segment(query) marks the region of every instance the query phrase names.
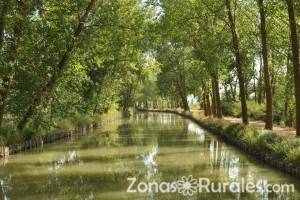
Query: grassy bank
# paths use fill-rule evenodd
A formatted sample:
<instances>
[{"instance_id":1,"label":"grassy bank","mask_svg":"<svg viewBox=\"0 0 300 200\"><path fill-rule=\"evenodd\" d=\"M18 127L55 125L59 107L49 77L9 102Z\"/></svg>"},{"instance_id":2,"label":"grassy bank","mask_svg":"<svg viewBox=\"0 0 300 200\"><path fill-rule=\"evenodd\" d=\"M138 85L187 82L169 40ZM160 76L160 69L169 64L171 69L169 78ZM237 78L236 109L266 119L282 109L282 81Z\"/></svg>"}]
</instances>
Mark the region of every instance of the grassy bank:
<instances>
[{"instance_id":1,"label":"grassy bank","mask_svg":"<svg viewBox=\"0 0 300 200\"><path fill-rule=\"evenodd\" d=\"M236 123L232 123L228 121L220 119L208 118L196 118L188 113L181 113L177 111L171 110L149 110L156 112L165 112L177 114L187 118L193 121L204 128L210 131L223 138L234 145L239 147L243 150L261 160L269 164L284 171L297 176L300 177L300 167L298 167L300 164L300 139L294 138L294 139L282 137L271 131L259 130L253 127L241 124Z\"/></svg>"},{"instance_id":2,"label":"grassy bank","mask_svg":"<svg viewBox=\"0 0 300 200\"><path fill-rule=\"evenodd\" d=\"M231 123L227 121L219 119L211 119L201 119L201 123L206 127L211 127L216 129L227 137L237 141L245 144L253 150L253 151L265 154L271 155L274 159L279 160L297 165L300 165L300 139L293 139L284 137L277 134L271 131L265 131L259 130L253 127L235 123Z\"/></svg>"},{"instance_id":3,"label":"grassy bank","mask_svg":"<svg viewBox=\"0 0 300 200\"><path fill-rule=\"evenodd\" d=\"M42 138L46 136L51 137L49 136L65 132L73 131L90 125L97 124L102 122L111 120L117 118L121 118L121 114L118 110L113 109L101 115L89 116L91 115L74 115L73 117L66 119L60 121L57 125L53 127L49 130L43 130L27 128L20 132L13 127L8 125L1 128L0 131L0 146L13 146L27 141L36 140Z\"/></svg>"}]
</instances>

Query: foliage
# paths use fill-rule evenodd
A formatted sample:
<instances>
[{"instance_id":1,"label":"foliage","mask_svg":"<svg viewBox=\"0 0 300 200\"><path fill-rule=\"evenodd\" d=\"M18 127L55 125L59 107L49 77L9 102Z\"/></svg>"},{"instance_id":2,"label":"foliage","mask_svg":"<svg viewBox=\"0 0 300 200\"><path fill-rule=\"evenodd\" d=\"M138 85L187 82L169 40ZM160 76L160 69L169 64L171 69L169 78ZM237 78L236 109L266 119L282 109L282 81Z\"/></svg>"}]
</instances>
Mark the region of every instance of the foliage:
<instances>
[{"instance_id":1,"label":"foliage","mask_svg":"<svg viewBox=\"0 0 300 200\"><path fill-rule=\"evenodd\" d=\"M257 120L264 120L265 118L265 104L257 104L257 103L253 101L249 101L247 102L248 108L248 114L250 118ZM223 101L222 104L222 110L224 115L229 116L240 117L241 115L241 107L239 103L237 102L231 102Z\"/></svg>"}]
</instances>

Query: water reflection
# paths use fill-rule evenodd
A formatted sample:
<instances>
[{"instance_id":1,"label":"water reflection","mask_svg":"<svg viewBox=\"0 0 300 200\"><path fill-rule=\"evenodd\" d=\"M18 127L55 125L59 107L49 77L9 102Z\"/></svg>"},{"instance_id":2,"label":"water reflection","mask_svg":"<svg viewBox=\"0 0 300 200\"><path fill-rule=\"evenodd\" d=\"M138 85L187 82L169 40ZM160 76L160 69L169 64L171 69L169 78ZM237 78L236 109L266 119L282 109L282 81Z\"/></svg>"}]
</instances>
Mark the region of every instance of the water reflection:
<instances>
[{"instance_id":1,"label":"water reflection","mask_svg":"<svg viewBox=\"0 0 300 200\"><path fill-rule=\"evenodd\" d=\"M188 131L192 133L196 134L196 140L201 143L204 143L205 139L205 137L204 130L194 123L193 122L189 122L188 125Z\"/></svg>"},{"instance_id":2,"label":"water reflection","mask_svg":"<svg viewBox=\"0 0 300 200\"><path fill-rule=\"evenodd\" d=\"M10 176L6 176L8 177L4 177L3 179L0 179L0 185L2 194L1 196L3 200L9 200L6 194L8 192L10 192L8 191L12 189L9 187L9 182L10 182L12 177Z\"/></svg>"},{"instance_id":3,"label":"water reflection","mask_svg":"<svg viewBox=\"0 0 300 200\"><path fill-rule=\"evenodd\" d=\"M83 163L79 158L78 154L76 150L72 150L74 151L69 151L66 156L64 156L60 159L56 161L50 162L48 165L48 169L51 170L55 170L55 171L67 165L73 165L75 164L82 165Z\"/></svg>"},{"instance_id":4,"label":"water reflection","mask_svg":"<svg viewBox=\"0 0 300 200\"><path fill-rule=\"evenodd\" d=\"M156 146L150 151L152 152L148 152L150 153L146 155L142 155L143 161L147 171L147 179L149 182L151 178L156 174L158 170L157 169L157 164L156 159L158 152L158 146Z\"/></svg>"},{"instance_id":5,"label":"water reflection","mask_svg":"<svg viewBox=\"0 0 300 200\"><path fill-rule=\"evenodd\" d=\"M191 199L272 199L276 200L285 199L298 199L299 181L259 163L189 121L172 114L152 113L136 113L131 119L117 122L104 127L95 133L74 140L53 145L46 145L43 152L35 152L10 157L8 162L0 167L0 199L11 200L19 199L28 200L68 199L72 200L81 199L106 199L114 200L121 199L154 199L158 200ZM296 194L280 193L268 193L264 190L251 194L240 191L235 193L201 193L191 197L185 198L176 193L167 194L157 193L138 194L132 193L125 193L128 185L127 177L137 177L139 181L174 181L191 174L195 177L207 177L213 182L219 183L245 180L259 184L262 188L268 183L295 183Z\"/></svg>"}]
</instances>

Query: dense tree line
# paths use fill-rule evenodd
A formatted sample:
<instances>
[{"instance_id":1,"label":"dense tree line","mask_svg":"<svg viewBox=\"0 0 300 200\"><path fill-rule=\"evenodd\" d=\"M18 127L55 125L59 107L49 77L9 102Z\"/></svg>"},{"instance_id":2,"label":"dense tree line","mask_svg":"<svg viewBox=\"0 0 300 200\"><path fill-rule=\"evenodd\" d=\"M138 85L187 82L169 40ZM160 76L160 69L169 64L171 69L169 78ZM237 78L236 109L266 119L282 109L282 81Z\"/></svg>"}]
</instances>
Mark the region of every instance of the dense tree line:
<instances>
[{"instance_id":1,"label":"dense tree line","mask_svg":"<svg viewBox=\"0 0 300 200\"><path fill-rule=\"evenodd\" d=\"M249 121L248 117L256 117L252 112L253 107L261 109L267 129L271 129L274 121L298 128L296 133L300 136L300 77L299 54L299 19L300 2L293 0L274 1L270 0L221 1L207 0L116 0L82 0L78 1L34 0L1 0L0 8L0 115L1 137L9 137L10 132L21 133L30 128L34 133L45 132L58 126L59 122L75 115L100 115L116 105L128 116L130 108L136 106L157 108L163 105L174 108L182 107L185 111L189 111L188 97L192 95L198 98L205 115L220 118L239 102L240 115L246 125Z\"/></svg>"},{"instance_id":2,"label":"dense tree line","mask_svg":"<svg viewBox=\"0 0 300 200\"><path fill-rule=\"evenodd\" d=\"M156 44L156 59L162 66L157 80L160 95L167 101L176 101L184 110L189 111L186 101L187 96L192 94L198 97L207 116L213 115L215 117L222 118L222 111L227 114L227 110L237 104L233 102L240 102L240 115L245 124L249 123L249 117L262 119L266 121L265 128L272 129L274 121L282 124L296 127L298 136L300 133L299 84L299 10L300 2L291 0L281 1L264 0L234 1L228 0L220 1L173 1L164 0L151 2L159 6L164 11L157 26L157 31L160 36ZM251 110L259 110L264 117L253 114Z\"/></svg>"},{"instance_id":3,"label":"dense tree line","mask_svg":"<svg viewBox=\"0 0 300 200\"><path fill-rule=\"evenodd\" d=\"M145 54L148 38L152 36L147 34L147 30L153 22L151 18L154 10L146 5L141 5L139 1L112 1L108 0L102 1L97 0L65 1L50 0L44 1L5 0L0 2L0 94L0 123L1 129L0 139L8 140L16 135L22 135L25 131L33 135L42 134L57 128L62 120L76 116L83 115L95 116L105 112L116 105L126 112L133 104L134 92L142 81L153 68L151 61ZM149 61L149 69L140 67Z\"/></svg>"}]
</instances>

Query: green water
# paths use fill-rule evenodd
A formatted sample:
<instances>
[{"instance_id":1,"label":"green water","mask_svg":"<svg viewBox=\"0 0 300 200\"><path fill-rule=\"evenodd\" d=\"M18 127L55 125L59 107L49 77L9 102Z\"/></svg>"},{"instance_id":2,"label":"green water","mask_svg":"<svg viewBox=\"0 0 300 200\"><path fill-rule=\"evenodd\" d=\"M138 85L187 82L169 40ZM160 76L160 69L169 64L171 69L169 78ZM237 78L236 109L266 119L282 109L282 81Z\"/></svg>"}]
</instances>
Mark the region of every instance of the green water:
<instances>
[{"instance_id":1,"label":"green water","mask_svg":"<svg viewBox=\"0 0 300 200\"><path fill-rule=\"evenodd\" d=\"M190 121L172 114L141 113L135 115L129 120L117 121L98 130L91 134L82 137L45 146L42 152L29 152L10 157L6 160L1 160L0 167L0 199L11 200L42 200L55 199L86 200L99 199L104 200L127 199L145 199L149 200L162 199L268 199L299 199L300 181L290 176L264 165L233 147L223 142L218 138L202 129ZM262 190L251 193L243 192L238 190L212 193L206 191L198 192L188 195L182 194L183 190L173 192L156 191L154 186L152 191L146 192L136 190L140 182L151 183L174 182L189 174L196 178L208 178L212 182L219 183L248 181L259 185L263 183L276 184L294 184L296 192L267 192ZM137 192L130 193L126 192L130 183L129 178L136 178L136 182L133 187Z\"/></svg>"}]
</instances>

